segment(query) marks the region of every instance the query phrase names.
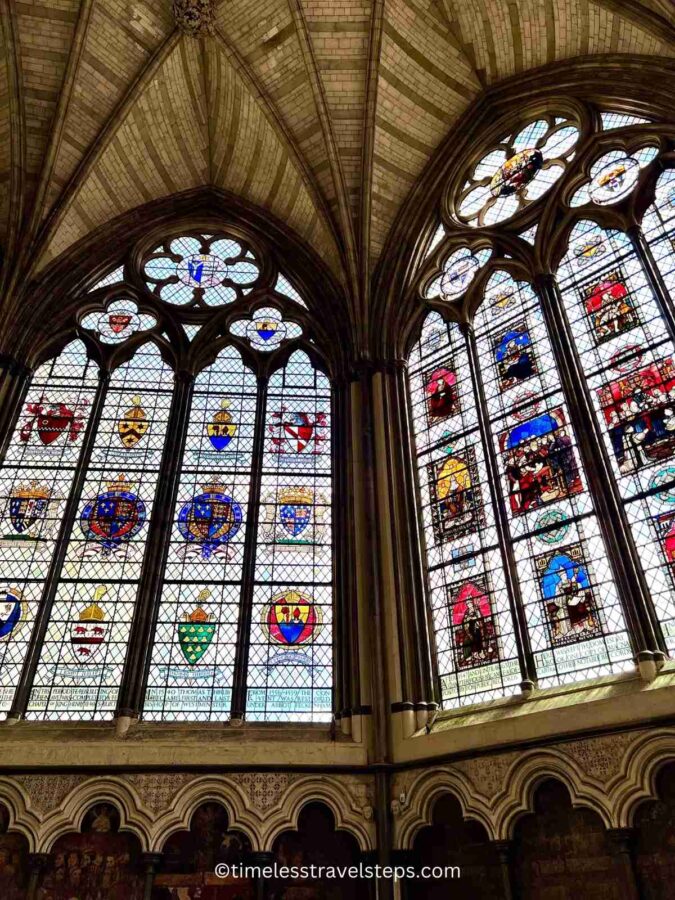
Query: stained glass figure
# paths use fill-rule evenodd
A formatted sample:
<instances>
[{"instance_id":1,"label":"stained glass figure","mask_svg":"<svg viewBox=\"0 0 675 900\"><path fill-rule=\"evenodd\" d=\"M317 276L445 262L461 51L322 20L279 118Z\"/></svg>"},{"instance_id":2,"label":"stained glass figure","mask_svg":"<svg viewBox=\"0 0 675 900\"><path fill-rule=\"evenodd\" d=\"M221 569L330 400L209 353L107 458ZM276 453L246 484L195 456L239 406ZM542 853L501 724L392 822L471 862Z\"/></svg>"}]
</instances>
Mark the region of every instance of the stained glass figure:
<instances>
[{"instance_id":1,"label":"stained glass figure","mask_svg":"<svg viewBox=\"0 0 675 900\"><path fill-rule=\"evenodd\" d=\"M98 384L98 369L89 361L83 343L77 341L68 345L59 356L40 366L35 372L0 473L0 634L0 711L6 712L11 706L44 588L44 584L57 542L59 530L76 469L79 465L85 432Z\"/></svg>"},{"instance_id":2,"label":"stained glass figure","mask_svg":"<svg viewBox=\"0 0 675 900\"><path fill-rule=\"evenodd\" d=\"M250 485L257 389L256 376L244 365L237 350L228 346L196 379L164 582L143 715L146 720L219 721L230 719L235 649L241 597L243 556Z\"/></svg>"},{"instance_id":3,"label":"stained glass figure","mask_svg":"<svg viewBox=\"0 0 675 900\"><path fill-rule=\"evenodd\" d=\"M254 255L241 241L223 236L203 235L199 238L191 236L177 238L156 248L144 266L145 275L149 289L167 303L183 306L188 305L205 307L218 306L232 302L243 295L244 290L254 285L259 277L259 266Z\"/></svg>"},{"instance_id":4,"label":"stained glass figure","mask_svg":"<svg viewBox=\"0 0 675 900\"><path fill-rule=\"evenodd\" d=\"M114 714L138 588L164 444L174 378L154 344L146 344L112 374L74 522L65 522L67 545L28 706L27 719L107 719ZM134 422L134 440L121 440L120 423L128 421Z\"/></svg>"},{"instance_id":5,"label":"stained glass figure","mask_svg":"<svg viewBox=\"0 0 675 900\"><path fill-rule=\"evenodd\" d=\"M95 332L102 342L112 344L121 343L138 331L145 331L153 328L157 323L156 317L146 313L140 313L135 302L129 298L122 298L111 301L105 308L88 314L81 321L82 328Z\"/></svg>"},{"instance_id":6,"label":"stained glass figure","mask_svg":"<svg viewBox=\"0 0 675 900\"><path fill-rule=\"evenodd\" d=\"M296 350L284 368L274 373L269 380L266 416L266 439L263 460L248 673L247 719L255 721L329 721L332 703L332 586L330 501L331 497L330 387L328 379L314 367L305 353Z\"/></svg>"},{"instance_id":7,"label":"stained glass figure","mask_svg":"<svg viewBox=\"0 0 675 900\"><path fill-rule=\"evenodd\" d=\"M545 685L624 670L632 665L632 654L604 546L586 482L539 299L532 288L502 271L495 271L485 287L485 297L474 322L489 422L502 473L501 488L505 503L519 582L539 684ZM602 586L601 602L598 585Z\"/></svg>"},{"instance_id":8,"label":"stained glass figure","mask_svg":"<svg viewBox=\"0 0 675 900\"><path fill-rule=\"evenodd\" d=\"M457 206L459 221L475 226L491 225L509 218L541 196L560 178L573 154L579 137L578 129L565 119L542 118L529 124L518 132L507 136L474 167L461 192Z\"/></svg>"},{"instance_id":9,"label":"stained glass figure","mask_svg":"<svg viewBox=\"0 0 675 900\"><path fill-rule=\"evenodd\" d=\"M571 232L568 251L557 272L564 304L620 494L668 646L675 647L675 597L665 536L675 469L671 464L675 453L675 351L643 267L628 236L616 231L603 231L594 223L582 219ZM645 234L654 247L657 263L668 273L668 181L663 182L666 187L657 188L656 201L644 217ZM602 299L589 310L589 299L599 295ZM597 313L607 308L610 314L598 321Z\"/></svg>"},{"instance_id":10,"label":"stained glass figure","mask_svg":"<svg viewBox=\"0 0 675 900\"><path fill-rule=\"evenodd\" d=\"M449 707L500 697L516 692L521 679L507 594L477 418L464 340L457 326L447 325L437 313L430 313L410 357L410 381L428 575L441 691L444 705Z\"/></svg>"},{"instance_id":11,"label":"stained glass figure","mask_svg":"<svg viewBox=\"0 0 675 900\"><path fill-rule=\"evenodd\" d=\"M302 333L301 327L295 323L283 319L281 313L272 307L265 307L255 311L250 319L241 319L231 323L230 332L236 336L246 337L252 347L263 352L269 352L280 346L284 341L300 337Z\"/></svg>"}]
</instances>

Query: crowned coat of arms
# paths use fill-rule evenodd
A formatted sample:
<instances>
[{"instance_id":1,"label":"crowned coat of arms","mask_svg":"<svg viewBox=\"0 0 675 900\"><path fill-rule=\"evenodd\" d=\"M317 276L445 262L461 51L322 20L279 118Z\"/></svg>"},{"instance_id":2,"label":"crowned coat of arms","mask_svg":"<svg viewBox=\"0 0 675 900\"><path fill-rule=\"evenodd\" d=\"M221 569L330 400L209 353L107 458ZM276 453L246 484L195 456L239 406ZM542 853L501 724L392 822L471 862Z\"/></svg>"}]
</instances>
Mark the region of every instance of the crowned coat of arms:
<instances>
[{"instance_id":1,"label":"crowned coat of arms","mask_svg":"<svg viewBox=\"0 0 675 900\"><path fill-rule=\"evenodd\" d=\"M80 517L80 527L86 539L99 545L102 555L107 556L129 541L143 528L146 518L145 503L130 489L135 486L129 482L124 474L120 474L116 480L107 483L107 489L98 494L96 498L86 503Z\"/></svg>"}]
</instances>

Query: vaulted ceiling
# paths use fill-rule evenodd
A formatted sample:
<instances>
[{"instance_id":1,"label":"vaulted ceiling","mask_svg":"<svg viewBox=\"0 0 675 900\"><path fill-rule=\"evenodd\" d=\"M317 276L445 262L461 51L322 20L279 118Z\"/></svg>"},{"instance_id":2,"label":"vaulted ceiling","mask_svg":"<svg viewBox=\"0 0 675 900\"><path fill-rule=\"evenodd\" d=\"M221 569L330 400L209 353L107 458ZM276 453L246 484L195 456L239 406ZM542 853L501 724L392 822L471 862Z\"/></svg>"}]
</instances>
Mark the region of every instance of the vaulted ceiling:
<instances>
[{"instance_id":1,"label":"vaulted ceiling","mask_svg":"<svg viewBox=\"0 0 675 900\"><path fill-rule=\"evenodd\" d=\"M561 59L612 52L672 57L675 53L675 6L671 0L213 0L213 33L197 38L178 29L170 0L1 0L2 42L0 49L0 244L29 247L35 273L95 228L139 205L195 186L213 185L241 195L284 221L318 252L344 283L356 285L374 266L407 193L453 124L484 89L509 76Z\"/></svg>"}]
</instances>

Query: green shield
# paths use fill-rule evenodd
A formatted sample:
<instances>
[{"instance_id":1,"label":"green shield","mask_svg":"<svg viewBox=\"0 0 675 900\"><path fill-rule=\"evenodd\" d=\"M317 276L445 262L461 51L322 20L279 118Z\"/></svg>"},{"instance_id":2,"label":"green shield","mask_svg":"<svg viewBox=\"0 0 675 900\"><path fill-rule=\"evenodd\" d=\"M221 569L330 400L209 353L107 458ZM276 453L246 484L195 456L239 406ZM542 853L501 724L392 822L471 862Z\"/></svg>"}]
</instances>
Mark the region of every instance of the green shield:
<instances>
[{"instance_id":1,"label":"green shield","mask_svg":"<svg viewBox=\"0 0 675 900\"><path fill-rule=\"evenodd\" d=\"M185 658L189 665L195 665L202 657L213 639L216 629L216 624L193 622L178 623L178 635L180 647Z\"/></svg>"}]
</instances>

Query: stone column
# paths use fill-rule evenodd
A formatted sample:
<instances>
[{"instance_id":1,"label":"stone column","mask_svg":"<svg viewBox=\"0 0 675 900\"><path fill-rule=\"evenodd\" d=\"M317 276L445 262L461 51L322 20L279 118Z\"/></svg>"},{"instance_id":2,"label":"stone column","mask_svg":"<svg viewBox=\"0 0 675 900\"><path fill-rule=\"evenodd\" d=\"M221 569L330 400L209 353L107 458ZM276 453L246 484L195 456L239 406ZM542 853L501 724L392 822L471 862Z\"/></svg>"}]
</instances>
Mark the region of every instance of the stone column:
<instances>
[{"instance_id":1,"label":"stone column","mask_svg":"<svg viewBox=\"0 0 675 900\"><path fill-rule=\"evenodd\" d=\"M633 842L634 834L631 828L617 828L615 829L608 829L607 834L613 846L618 865L621 872L623 893L622 900L640 900L641 895L638 886L638 879L633 857Z\"/></svg>"},{"instance_id":2,"label":"stone column","mask_svg":"<svg viewBox=\"0 0 675 900\"><path fill-rule=\"evenodd\" d=\"M507 840L498 840L491 842L498 854L500 864L502 881L502 896L503 900L514 900L512 857L512 852L513 846L511 841Z\"/></svg>"},{"instance_id":3,"label":"stone column","mask_svg":"<svg viewBox=\"0 0 675 900\"><path fill-rule=\"evenodd\" d=\"M148 853L143 853L141 858L144 869L144 891L143 896L144 900L151 900L152 889L155 875L158 870L162 860L163 854L150 852Z\"/></svg>"},{"instance_id":4,"label":"stone column","mask_svg":"<svg viewBox=\"0 0 675 900\"><path fill-rule=\"evenodd\" d=\"M42 875L48 864L51 856L47 853L32 853L28 855L29 881L27 891L27 900L36 900L39 887Z\"/></svg>"}]
</instances>

